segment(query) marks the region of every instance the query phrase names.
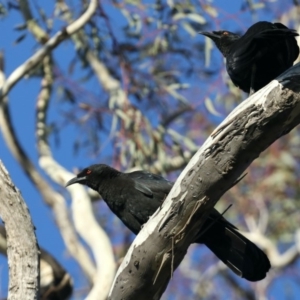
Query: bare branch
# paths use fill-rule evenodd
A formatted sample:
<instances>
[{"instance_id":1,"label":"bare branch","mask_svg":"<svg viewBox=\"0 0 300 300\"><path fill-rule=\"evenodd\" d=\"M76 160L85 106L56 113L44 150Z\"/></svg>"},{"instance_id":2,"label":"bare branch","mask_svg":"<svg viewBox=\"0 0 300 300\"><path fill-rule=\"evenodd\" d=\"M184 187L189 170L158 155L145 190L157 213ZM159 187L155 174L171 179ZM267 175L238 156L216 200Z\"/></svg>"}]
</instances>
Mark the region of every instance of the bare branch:
<instances>
[{"instance_id":1,"label":"bare branch","mask_svg":"<svg viewBox=\"0 0 300 300\"><path fill-rule=\"evenodd\" d=\"M72 198L72 212L74 224L77 231L91 249L96 261L97 268L93 277L93 288L87 299L106 299L108 293L114 277L116 268L114 258L113 250L109 239L104 230L99 225L94 215L91 202L89 197L83 186L79 185L69 188ZM48 143L46 125L47 109L50 97L52 86L52 74L50 64L49 57L44 58L44 71L45 75L42 81L42 88L37 101L36 122L36 129L37 143L39 154L39 164L51 179L55 182L63 186L73 175L55 161ZM62 234L71 231L64 228L60 228ZM65 242L71 243L70 238L65 238ZM67 244L67 248L72 248L72 244ZM71 224L68 225L72 228Z\"/></svg>"},{"instance_id":2,"label":"bare branch","mask_svg":"<svg viewBox=\"0 0 300 300\"><path fill-rule=\"evenodd\" d=\"M41 300L53 299L68 300L72 292L73 288L73 284L72 280L70 276L64 269L56 260L53 256L51 256L48 252L41 248L40 251L40 255L39 259L40 263L40 293L39 295ZM7 257L7 237L5 227L0 225L0 251L3 255Z\"/></svg>"},{"instance_id":3,"label":"bare branch","mask_svg":"<svg viewBox=\"0 0 300 300\"><path fill-rule=\"evenodd\" d=\"M107 294L113 278L115 267L114 260L110 243L106 235L96 222L94 217L89 199L81 187L82 193L77 193L77 201L72 202L80 204L78 208L81 210L81 215L74 218L77 229L80 228L81 234L92 247L98 266L98 274L95 278L96 271L90 258L86 250L80 245L69 218L66 206L63 197L51 189L38 173L18 142L11 123L7 103L6 97L2 104L3 126L2 130L11 149L29 176L37 186L43 195L48 204L52 206L60 230L66 244L70 252L78 261L90 280L97 284L93 287L100 289L103 297ZM86 12L78 19L71 24L64 30L58 33L46 43L44 47L41 49L21 66L15 70L3 85L2 92L2 98L15 83L45 57L49 53L63 40L78 30L89 20L96 10L97 5L97 1L92 0ZM52 158L50 150L45 142L45 135L44 127L37 129L37 136L44 138L39 140L39 148L41 157L40 162L45 167L49 175L49 169L54 168L59 165ZM45 100L50 96L52 85L52 78L44 77L43 83L43 87L39 97L39 102L42 106L39 111L41 119L45 119ZM32 21L31 13L28 13L28 3L23 0L22 5L24 17L28 22ZM36 33L43 30L37 30L38 25L32 23L31 28L36 37L41 37ZM49 58L45 58L44 63L44 68L50 68L49 62ZM69 179L72 175L62 168L60 168ZM85 217L82 215L83 203L86 203ZM64 176L60 174L55 179L62 184L61 178ZM88 223L87 213L92 219L92 224ZM107 257L103 256L103 249L108 249L107 253ZM79 202L78 197L81 195L85 195ZM49 74L49 70L45 70L46 77ZM43 125L39 119L38 126ZM90 228L97 228L96 232ZM41 135L38 134L42 131Z\"/></svg>"},{"instance_id":4,"label":"bare branch","mask_svg":"<svg viewBox=\"0 0 300 300\"><path fill-rule=\"evenodd\" d=\"M86 59L88 62L103 89L109 94L109 107L113 112L113 117L110 136L112 137L115 129L114 125L118 119L123 121L128 132L128 128L135 127L132 131L133 139L127 139L122 148L128 148L125 146L134 144L134 149L136 149L132 155L133 158L141 153L143 157L148 157L157 151L151 147L161 148L160 154L162 154L154 164L148 165L144 164L147 160L143 160L143 168L149 170L154 173L164 173L176 170L187 164L189 160L196 151L192 140L188 137L179 135L179 133L173 130L165 128L170 122L183 113L191 109L191 107L185 105L183 109L178 110L172 115L167 117L167 122L163 121L161 126L157 128L152 128L152 124L142 113L137 107L131 105L127 98L127 93L123 88L121 82L112 75L106 65L90 49L86 49L85 41L86 39L81 31L73 35L72 39L77 48L84 48L86 52ZM179 155L174 157L166 155L164 147L165 143L162 137L166 134L169 135L173 141L184 141L185 148L190 149L182 151L184 155ZM64 1L58 3L59 9L63 12L62 17L67 22L72 22L72 13ZM148 135L152 143L147 143L141 130L140 123L144 123L148 131ZM107 17L100 4L100 11L108 23ZM120 61L120 68L122 64Z\"/></svg>"},{"instance_id":5,"label":"bare branch","mask_svg":"<svg viewBox=\"0 0 300 300\"><path fill-rule=\"evenodd\" d=\"M159 299L166 287L172 275L172 271L179 265L199 229L210 211L219 199L232 185L258 155L277 139L291 130L300 123L300 99L299 95L300 87L300 63L277 78L282 84L275 80L237 107L212 134L194 156L181 174L164 203L161 209L157 211L135 239L117 273L114 284L109 295L109 299L131 299L143 297L143 299Z\"/></svg>"},{"instance_id":6,"label":"bare branch","mask_svg":"<svg viewBox=\"0 0 300 300\"><path fill-rule=\"evenodd\" d=\"M243 234L256 244L260 246L267 254L271 264L275 268L283 268L287 266L293 262L299 257L300 253L300 230L297 230L295 234L295 244L282 253L278 252L277 246L271 239L267 238L261 230L259 224L257 225L252 217L247 217L246 220L247 224L251 224L251 232L243 232Z\"/></svg>"},{"instance_id":7,"label":"bare branch","mask_svg":"<svg viewBox=\"0 0 300 300\"><path fill-rule=\"evenodd\" d=\"M46 204L52 207L56 220L58 226L67 247L73 257L75 257L89 280L89 281L93 282L94 275L96 271L93 263L84 247L78 241L76 233L71 222L65 201L62 195L53 190L43 178L25 152L20 143L14 130L10 116L7 97L4 97L2 104L0 107L0 127L5 141L7 145L17 161L18 161L30 179L40 192ZM0 71L0 87L4 79L4 74Z\"/></svg>"},{"instance_id":8,"label":"bare branch","mask_svg":"<svg viewBox=\"0 0 300 300\"><path fill-rule=\"evenodd\" d=\"M26 22L27 27L32 33L39 42L44 43L48 41L49 37L47 33L47 32L40 27L35 19L34 19L30 9L30 5L27 0L21 0L19 1L20 11L21 11Z\"/></svg>"},{"instance_id":9,"label":"bare branch","mask_svg":"<svg viewBox=\"0 0 300 300\"><path fill-rule=\"evenodd\" d=\"M0 160L0 214L5 226L7 234L7 250L9 270L9 288L8 299L22 299L27 300L38 299L39 285L39 250L32 221L27 207L20 193L11 180L7 171Z\"/></svg>"},{"instance_id":10,"label":"bare branch","mask_svg":"<svg viewBox=\"0 0 300 300\"><path fill-rule=\"evenodd\" d=\"M37 64L41 62L44 57L48 54L62 42L81 28L88 22L95 12L98 4L98 0L91 0L89 5L85 13L81 15L78 19L71 24L67 26L64 30L60 31L47 41L44 46L40 49L20 66L13 71L13 72L7 79L0 90L0 99L7 95L7 94L16 83L28 72L34 68Z\"/></svg>"}]
</instances>

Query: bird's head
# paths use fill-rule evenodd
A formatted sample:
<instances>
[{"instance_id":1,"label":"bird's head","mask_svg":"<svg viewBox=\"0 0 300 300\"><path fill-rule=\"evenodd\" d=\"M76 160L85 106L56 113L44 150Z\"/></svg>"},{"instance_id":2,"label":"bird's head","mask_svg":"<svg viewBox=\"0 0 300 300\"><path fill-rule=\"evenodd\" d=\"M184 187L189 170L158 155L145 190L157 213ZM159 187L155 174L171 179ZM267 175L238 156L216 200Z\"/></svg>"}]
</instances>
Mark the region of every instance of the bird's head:
<instances>
[{"instance_id":1,"label":"bird's head","mask_svg":"<svg viewBox=\"0 0 300 300\"><path fill-rule=\"evenodd\" d=\"M224 56L225 57L226 57L230 49L230 47L234 42L240 38L240 36L236 34L229 31L213 31L211 32L198 32L201 34L213 40L218 48Z\"/></svg>"},{"instance_id":2,"label":"bird's head","mask_svg":"<svg viewBox=\"0 0 300 300\"><path fill-rule=\"evenodd\" d=\"M87 186L97 191L101 182L102 181L111 176L111 173L117 172L116 170L104 164L95 164L83 169L82 171L78 173L76 177L73 178L66 183L66 187L76 183L79 183Z\"/></svg>"}]
</instances>

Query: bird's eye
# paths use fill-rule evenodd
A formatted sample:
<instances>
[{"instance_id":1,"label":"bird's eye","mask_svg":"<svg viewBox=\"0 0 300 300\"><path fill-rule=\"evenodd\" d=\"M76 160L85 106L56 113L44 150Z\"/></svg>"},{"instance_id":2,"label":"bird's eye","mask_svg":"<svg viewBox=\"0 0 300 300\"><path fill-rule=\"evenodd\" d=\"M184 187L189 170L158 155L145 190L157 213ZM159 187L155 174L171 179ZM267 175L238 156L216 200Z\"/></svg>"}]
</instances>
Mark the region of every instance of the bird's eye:
<instances>
[{"instance_id":1,"label":"bird's eye","mask_svg":"<svg viewBox=\"0 0 300 300\"><path fill-rule=\"evenodd\" d=\"M89 168L86 172L86 174L90 174L92 172Z\"/></svg>"}]
</instances>

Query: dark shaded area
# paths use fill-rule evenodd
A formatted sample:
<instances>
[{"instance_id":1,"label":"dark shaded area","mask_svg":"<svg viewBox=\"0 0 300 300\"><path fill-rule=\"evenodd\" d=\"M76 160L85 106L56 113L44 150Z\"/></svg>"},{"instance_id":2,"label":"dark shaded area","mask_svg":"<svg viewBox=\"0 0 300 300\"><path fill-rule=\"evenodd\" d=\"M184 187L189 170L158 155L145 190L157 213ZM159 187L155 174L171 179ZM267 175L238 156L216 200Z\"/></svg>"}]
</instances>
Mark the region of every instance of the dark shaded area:
<instances>
[{"instance_id":1,"label":"dark shaded area","mask_svg":"<svg viewBox=\"0 0 300 300\"><path fill-rule=\"evenodd\" d=\"M145 171L138 171L130 173L122 173L106 165L100 164L98 165L93 165L85 169L67 183L67 186L76 183L84 184L99 192L110 208L122 221L131 231L137 234L143 225L149 218L161 205L172 188L173 184L162 177ZM270 263L265 253L245 237L238 232L235 226L228 222L218 211L214 209L209 216L200 230L195 241L197 243L203 243L236 274L250 281L257 281L263 279L270 268ZM181 209L180 202L177 209Z\"/></svg>"}]
</instances>

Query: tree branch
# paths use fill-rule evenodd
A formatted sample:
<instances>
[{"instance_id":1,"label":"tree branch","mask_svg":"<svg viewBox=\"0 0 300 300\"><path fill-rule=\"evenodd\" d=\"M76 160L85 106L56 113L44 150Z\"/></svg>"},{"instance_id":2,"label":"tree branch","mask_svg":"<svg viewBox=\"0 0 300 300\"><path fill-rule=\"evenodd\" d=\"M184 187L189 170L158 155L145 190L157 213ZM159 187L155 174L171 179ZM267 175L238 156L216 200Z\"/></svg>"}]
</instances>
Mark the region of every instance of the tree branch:
<instances>
[{"instance_id":1,"label":"tree branch","mask_svg":"<svg viewBox=\"0 0 300 300\"><path fill-rule=\"evenodd\" d=\"M51 256L48 252L41 248L40 251L40 293L39 295L41 300L49 300L51 299L68 300L73 290L73 284L72 280L70 276L53 256ZM0 253L7 257L7 237L5 227L0 225Z\"/></svg>"},{"instance_id":2,"label":"tree branch","mask_svg":"<svg viewBox=\"0 0 300 300\"><path fill-rule=\"evenodd\" d=\"M8 300L13 299L22 299L27 300L38 299L39 287L39 250L32 221L27 207L20 193L11 180L7 171L0 160L0 214L2 219L5 224L5 228L7 233L7 251L9 270L9 287Z\"/></svg>"},{"instance_id":3,"label":"tree branch","mask_svg":"<svg viewBox=\"0 0 300 300\"><path fill-rule=\"evenodd\" d=\"M116 268L112 246L107 235L98 223L93 212L92 205L89 197L83 186L80 185L69 188L72 198L72 212L74 224L77 231L91 249L93 253L96 262L97 268L94 272L93 281L93 287L87 299L91 300L94 299L106 299L108 293L114 277ZM41 167L54 182L63 186L73 175L54 160L51 149L48 143L46 123L47 111L52 85L52 72L46 57L44 60L44 71L45 75L42 81L42 88L37 101L36 122L36 130L37 144L39 155L39 163ZM65 236L73 230L73 225L69 223L69 228L59 228L69 250L73 248L71 236ZM59 212L55 211L57 219L60 215Z\"/></svg>"},{"instance_id":4,"label":"tree branch","mask_svg":"<svg viewBox=\"0 0 300 300\"><path fill-rule=\"evenodd\" d=\"M31 70L39 63L41 62L44 57L48 54L62 42L81 28L88 22L95 12L97 8L98 4L98 0L91 0L89 5L86 11L75 21L64 29L58 32L51 38L45 43L46 44L21 65L13 71L13 72L7 79L0 90L0 103L2 99L21 78Z\"/></svg>"},{"instance_id":5,"label":"tree branch","mask_svg":"<svg viewBox=\"0 0 300 300\"><path fill-rule=\"evenodd\" d=\"M61 194L52 189L51 187L44 179L38 171L24 150L18 139L11 120L8 102L8 97L4 97L2 103L0 101L0 127L5 141L12 154L19 163L28 177L38 189L42 196L45 203L51 207L55 216L57 224L66 245L72 256L77 260L90 282L93 282L93 280L96 270L92 261L87 251L79 241L69 216L67 206L64 199ZM5 79L4 74L1 69L0 76L0 87ZM48 87L47 87L42 91L45 92ZM2 55L0 61L1 64Z\"/></svg>"},{"instance_id":6,"label":"tree branch","mask_svg":"<svg viewBox=\"0 0 300 300\"><path fill-rule=\"evenodd\" d=\"M131 246L118 271L112 288L110 292L109 299L159 299L166 287L173 273L183 258L190 244L194 241L199 230L210 211L223 194L232 186L254 159L277 139L291 130L300 123L300 63L290 69L279 77L280 83L275 80L238 106L223 122L206 141L194 156L181 174L161 208L155 213L147 224L141 231Z\"/></svg>"},{"instance_id":7,"label":"tree branch","mask_svg":"<svg viewBox=\"0 0 300 300\"><path fill-rule=\"evenodd\" d=\"M295 235L295 244L293 245L282 253L279 252L276 245L272 240L265 236L258 226L253 224L256 222L251 217L247 217L246 220L247 224L251 223L252 230L249 232L243 232L244 235L256 244L260 246L267 254L271 264L273 268L279 268L277 269L283 268L289 265L295 261L299 257L300 253L300 229L296 230Z\"/></svg>"}]
</instances>

